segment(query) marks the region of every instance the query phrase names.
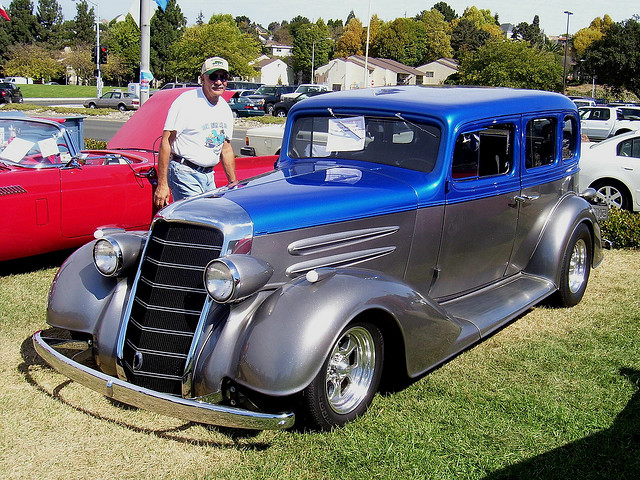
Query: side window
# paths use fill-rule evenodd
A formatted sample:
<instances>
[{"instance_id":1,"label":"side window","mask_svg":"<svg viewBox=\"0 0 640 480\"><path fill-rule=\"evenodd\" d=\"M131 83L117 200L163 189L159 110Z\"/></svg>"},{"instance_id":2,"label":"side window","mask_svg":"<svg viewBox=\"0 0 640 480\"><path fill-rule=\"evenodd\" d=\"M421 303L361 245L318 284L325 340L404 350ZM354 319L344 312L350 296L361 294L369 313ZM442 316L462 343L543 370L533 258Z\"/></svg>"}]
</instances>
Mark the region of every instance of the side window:
<instances>
[{"instance_id":1,"label":"side window","mask_svg":"<svg viewBox=\"0 0 640 480\"><path fill-rule=\"evenodd\" d=\"M577 138L577 131L578 131L576 118L572 116L566 116L563 121L562 138L562 159L565 160L572 158L576 154Z\"/></svg>"},{"instance_id":2,"label":"side window","mask_svg":"<svg viewBox=\"0 0 640 480\"><path fill-rule=\"evenodd\" d=\"M637 137L620 142L617 148L617 156L640 158L640 138Z\"/></svg>"},{"instance_id":3,"label":"side window","mask_svg":"<svg viewBox=\"0 0 640 480\"><path fill-rule=\"evenodd\" d=\"M550 118L540 118L531 120L527 123L526 130L526 156L525 158L526 168L532 168L552 164L555 160L557 129L557 120L551 116Z\"/></svg>"},{"instance_id":4,"label":"side window","mask_svg":"<svg viewBox=\"0 0 640 480\"><path fill-rule=\"evenodd\" d=\"M506 174L511 170L513 163L514 140L515 128L513 124L497 124L481 129L459 135L456 141L452 165L452 177L459 179L474 178Z\"/></svg>"}]
</instances>

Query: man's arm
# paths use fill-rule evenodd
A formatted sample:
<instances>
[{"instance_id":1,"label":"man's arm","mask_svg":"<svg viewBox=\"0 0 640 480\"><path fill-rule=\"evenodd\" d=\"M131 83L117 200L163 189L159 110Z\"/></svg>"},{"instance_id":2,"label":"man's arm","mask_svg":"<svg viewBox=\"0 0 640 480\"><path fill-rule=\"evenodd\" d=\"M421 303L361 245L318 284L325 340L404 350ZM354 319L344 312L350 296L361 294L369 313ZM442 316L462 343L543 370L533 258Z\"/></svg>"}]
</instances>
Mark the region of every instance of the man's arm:
<instances>
[{"instance_id":1,"label":"man's arm","mask_svg":"<svg viewBox=\"0 0 640 480\"><path fill-rule=\"evenodd\" d=\"M164 130L161 141L159 150L157 171L158 177L158 184L154 196L154 205L160 209L169 204L170 195L171 193L168 184L168 168L170 160L171 150L171 145L175 139L176 135L176 131Z\"/></svg>"},{"instance_id":2,"label":"man's arm","mask_svg":"<svg viewBox=\"0 0 640 480\"><path fill-rule=\"evenodd\" d=\"M237 181L235 163L235 156L231 144L228 140L225 140L222 149L220 156L221 161L226 175L230 185L232 186L238 183Z\"/></svg>"}]
</instances>

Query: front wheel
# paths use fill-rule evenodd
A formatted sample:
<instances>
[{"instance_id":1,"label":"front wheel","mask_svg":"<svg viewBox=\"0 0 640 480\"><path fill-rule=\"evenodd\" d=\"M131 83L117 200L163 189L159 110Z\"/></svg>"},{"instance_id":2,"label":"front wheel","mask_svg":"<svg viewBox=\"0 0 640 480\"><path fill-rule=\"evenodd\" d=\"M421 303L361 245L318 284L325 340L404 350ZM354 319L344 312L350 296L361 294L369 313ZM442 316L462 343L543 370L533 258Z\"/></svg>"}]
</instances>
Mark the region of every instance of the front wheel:
<instances>
[{"instance_id":1,"label":"front wheel","mask_svg":"<svg viewBox=\"0 0 640 480\"><path fill-rule=\"evenodd\" d=\"M560 282L556 298L559 305L565 307L572 307L580 302L586 289L591 268L592 242L590 231L585 224L580 224L573 233L566 247L562 261Z\"/></svg>"},{"instance_id":2,"label":"front wheel","mask_svg":"<svg viewBox=\"0 0 640 480\"><path fill-rule=\"evenodd\" d=\"M302 415L309 426L326 430L343 425L364 414L377 391L381 376L384 352L384 343L381 331L376 326L366 322L356 322L347 326L340 334L331 349L319 373L302 393L301 400Z\"/></svg>"},{"instance_id":3,"label":"front wheel","mask_svg":"<svg viewBox=\"0 0 640 480\"><path fill-rule=\"evenodd\" d=\"M270 115L272 115L273 114L274 106L273 104L269 104L265 105L265 114Z\"/></svg>"}]
</instances>

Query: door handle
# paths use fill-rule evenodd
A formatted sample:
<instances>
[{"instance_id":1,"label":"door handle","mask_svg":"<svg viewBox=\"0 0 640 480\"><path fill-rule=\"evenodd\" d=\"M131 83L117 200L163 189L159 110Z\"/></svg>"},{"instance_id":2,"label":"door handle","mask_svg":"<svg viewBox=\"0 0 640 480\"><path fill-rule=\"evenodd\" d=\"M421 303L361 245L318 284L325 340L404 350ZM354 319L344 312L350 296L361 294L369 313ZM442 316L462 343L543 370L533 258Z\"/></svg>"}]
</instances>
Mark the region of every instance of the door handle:
<instances>
[{"instance_id":1,"label":"door handle","mask_svg":"<svg viewBox=\"0 0 640 480\"><path fill-rule=\"evenodd\" d=\"M525 203L529 201L533 201L539 199L540 195L531 195L521 194L523 195L518 195L513 198L517 202Z\"/></svg>"}]
</instances>

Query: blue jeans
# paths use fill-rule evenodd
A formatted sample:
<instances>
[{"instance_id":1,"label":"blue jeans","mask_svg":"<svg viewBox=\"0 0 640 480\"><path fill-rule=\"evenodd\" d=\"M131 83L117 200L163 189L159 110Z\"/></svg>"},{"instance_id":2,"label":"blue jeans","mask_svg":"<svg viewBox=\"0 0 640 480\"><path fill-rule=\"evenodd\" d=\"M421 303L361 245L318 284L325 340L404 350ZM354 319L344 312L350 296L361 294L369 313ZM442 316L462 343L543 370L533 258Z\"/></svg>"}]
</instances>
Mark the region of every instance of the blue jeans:
<instances>
[{"instance_id":1,"label":"blue jeans","mask_svg":"<svg viewBox=\"0 0 640 480\"><path fill-rule=\"evenodd\" d=\"M176 201L206 192L210 191L216 188L213 170L209 173L203 173L190 167L171 160L168 167L168 184L172 194L174 202Z\"/></svg>"}]
</instances>

